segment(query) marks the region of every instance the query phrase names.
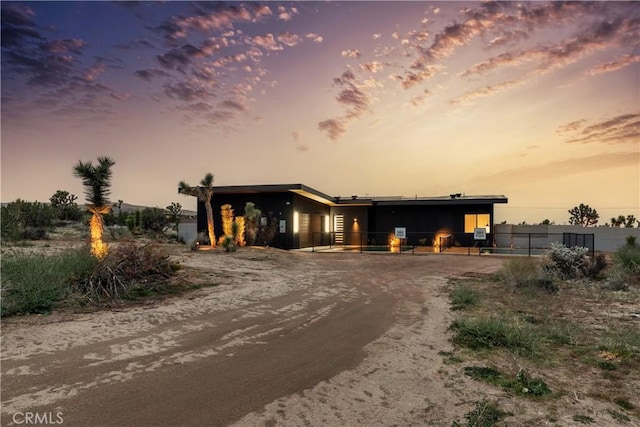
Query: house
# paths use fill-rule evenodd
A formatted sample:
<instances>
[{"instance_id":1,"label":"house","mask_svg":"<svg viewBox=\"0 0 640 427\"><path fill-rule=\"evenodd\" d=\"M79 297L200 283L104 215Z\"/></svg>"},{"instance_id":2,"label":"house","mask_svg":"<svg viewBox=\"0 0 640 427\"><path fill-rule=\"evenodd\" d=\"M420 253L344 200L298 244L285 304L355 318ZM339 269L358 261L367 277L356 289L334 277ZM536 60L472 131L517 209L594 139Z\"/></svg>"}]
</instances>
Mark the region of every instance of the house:
<instances>
[{"instance_id":1,"label":"house","mask_svg":"<svg viewBox=\"0 0 640 427\"><path fill-rule=\"evenodd\" d=\"M302 184L282 184L278 185L215 186L212 201L216 234L222 230L220 207L225 204L231 204L236 216L244 215L245 204L252 201L262 213L262 224L271 224L276 230L270 245L284 250L326 245L376 245L387 246L396 233L404 233L403 243L411 245L433 246L474 245L474 229L482 228L486 231L488 243L493 238L494 204L509 202L505 196L467 196L460 193L442 197L333 197ZM197 231L206 232L206 214L203 201L197 201Z\"/></svg>"}]
</instances>

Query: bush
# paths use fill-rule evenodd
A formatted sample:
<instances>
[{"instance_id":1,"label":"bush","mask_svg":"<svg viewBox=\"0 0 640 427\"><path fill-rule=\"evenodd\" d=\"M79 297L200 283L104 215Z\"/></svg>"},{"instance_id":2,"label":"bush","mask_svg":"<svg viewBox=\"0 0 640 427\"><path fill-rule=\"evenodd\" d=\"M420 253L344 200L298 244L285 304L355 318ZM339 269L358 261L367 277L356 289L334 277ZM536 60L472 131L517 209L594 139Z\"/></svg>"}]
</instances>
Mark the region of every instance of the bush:
<instances>
[{"instance_id":1,"label":"bush","mask_svg":"<svg viewBox=\"0 0 640 427\"><path fill-rule=\"evenodd\" d=\"M479 294L470 287L466 285L459 285L454 288L450 295L452 303L452 310L463 310L471 306L477 305L479 301Z\"/></svg>"},{"instance_id":2,"label":"bush","mask_svg":"<svg viewBox=\"0 0 640 427\"><path fill-rule=\"evenodd\" d=\"M49 237L46 229L41 227L27 227L22 233L22 238L26 240L48 240Z\"/></svg>"},{"instance_id":3,"label":"bush","mask_svg":"<svg viewBox=\"0 0 640 427\"><path fill-rule=\"evenodd\" d=\"M166 254L152 244L139 246L132 242L124 243L113 250L89 274L77 281L77 291L85 298L91 301L97 301L107 299L133 298L140 295L163 293L168 278L176 272L180 265L171 262Z\"/></svg>"},{"instance_id":4,"label":"bush","mask_svg":"<svg viewBox=\"0 0 640 427\"><path fill-rule=\"evenodd\" d=\"M614 255L614 262L627 272L632 273L640 272L640 245L635 244L635 240L628 239L627 244L617 250Z\"/></svg>"},{"instance_id":5,"label":"bush","mask_svg":"<svg viewBox=\"0 0 640 427\"><path fill-rule=\"evenodd\" d=\"M506 261L503 265L498 275L505 283L517 287L529 287L540 288L550 292L556 292L558 289L555 279L555 275L553 269L545 268L544 264L540 264L536 259L530 258L514 258Z\"/></svg>"},{"instance_id":6,"label":"bush","mask_svg":"<svg viewBox=\"0 0 640 427\"><path fill-rule=\"evenodd\" d=\"M540 352L541 337L532 325L512 319L493 318L485 317L478 317L476 318L467 318L455 320L452 324L450 328L456 331L456 335L453 339L454 343L466 346L473 349L501 347L509 349L519 354L527 356L538 356Z\"/></svg>"},{"instance_id":7,"label":"bush","mask_svg":"<svg viewBox=\"0 0 640 427\"><path fill-rule=\"evenodd\" d=\"M605 256L602 254L598 254L593 258L589 258L584 261L581 272L584 277L592 279L597 279L601 277L601 272L605 269L607 265Z\"/></svg>"},{"instance_id":8,"label":"bush","mask_svg":"<svg viewBox=\"0 0 640 427\"><path fill-rule=\"evenodd\" d=\"M40 240L46 238L46 229L53 226L53 222L56 217L55 210L47 204L36 202L28 202L17 199L1 209L2 224L1 233L1 238L9 240L19 240L23 239L36 240Z\"/></svg>"},{"instance_id":9,"label":"bush","mask_svg":"<svg viewBox=\"0 0 640 427\"><path fill-rule=\"evenodd\" d=\"M546 256L549 263L547 265L554 269L561 279L566 279L576 278L581 276L582 269L586 259L588 248L582 247L578 247L568 248L560 243L553 242L551 245L551 249L547 252Z\"/></svg>"},{"instance_id":10,"label":"bush","mask_svg":"<svg viewBox=\"0 0 640 427\"><path fill-rule=\"evenodd\" d=\"M225 236L220 240L222 240L221 244L225 251L226 252L235 252L237 248L237 247L232 236Z\"/></svg>"},{"instance_id":11,"label":"bush","mask_svg":"<svg viewBox=\"0 0 640 427\"><path fill-rule=\"evenodd\" d=\"M71 290L70 283L90 272L97 263L86 248L82 250L72 250L50 256L36 254L20 255L12 254L3 256L1 260L2 274L2 289L1 316L8 316L17 314L42 313L51 310L57 302L68 296Z\"/></svg>"},{"instance_id":12,"label":"bush","mask_svg":"<svg viewBox=\"0 0 640 427\"><path fill-rule=\"evenodd\" d=\"M153 232L158 233L162 233L165 227L169 224L169 220L165 215L163 210L156 207L152 208L146 207L141 212L141 225L142 229Z\"/></svg>"}]
</instances>

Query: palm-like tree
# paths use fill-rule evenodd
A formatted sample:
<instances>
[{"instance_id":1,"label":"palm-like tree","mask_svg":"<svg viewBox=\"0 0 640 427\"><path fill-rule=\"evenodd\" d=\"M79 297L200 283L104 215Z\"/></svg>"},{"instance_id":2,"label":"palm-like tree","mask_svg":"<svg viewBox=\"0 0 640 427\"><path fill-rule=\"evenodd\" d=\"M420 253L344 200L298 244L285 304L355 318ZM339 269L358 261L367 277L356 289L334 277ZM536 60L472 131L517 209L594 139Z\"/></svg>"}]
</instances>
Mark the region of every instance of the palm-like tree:
<instances>
[{"instance_id":1,"label":"palm-like tree","mask_svg":"<svg viewBox=\"0 0 640 427\"><path fill-rule=\"evenodd\" d=\"M101 259L108 253L108 245L102 241L104 224L103 215L109 213L111 207L107 197L110 195L111 167L115 165L115 161L109 157L105 156L100 156L96 165L94 166L91 161L83 162L80 159L73 169L74 175L82 180L85 190L86 199L88 203L88 211L92 213L90 223L91 245L91 252L94 257Z\"/></svg>"},{"instance_id":2,"label":"palm-like tree","mask_svg":"<svg viewBox=\"0 0 640 427\"><path fill-rule=\"evenodd\" d=\"M210 202L213 194L213 190L212 186L214 181L214 175L208 172L200 182L200 186L196 187L192 187L184 181L179 182L179 193L192 196L196 196L200 201L204 202L204 204L207 216L208 234L210 242L211 248L215 248L216 244L215 238L213 216L213 210Z\"/></svg>"}]
</instances>

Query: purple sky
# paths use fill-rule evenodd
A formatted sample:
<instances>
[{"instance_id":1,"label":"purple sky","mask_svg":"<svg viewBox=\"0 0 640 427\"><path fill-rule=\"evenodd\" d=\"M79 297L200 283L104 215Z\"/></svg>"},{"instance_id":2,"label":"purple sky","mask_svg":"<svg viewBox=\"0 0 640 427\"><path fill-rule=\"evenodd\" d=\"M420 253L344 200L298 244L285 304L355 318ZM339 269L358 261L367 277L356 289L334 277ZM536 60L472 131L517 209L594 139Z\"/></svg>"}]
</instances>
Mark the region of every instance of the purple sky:
<instances>
[{"instance_id":1,"label":"purple sky","mask_svg":"<svg viewBox=\"0 0 640 427\"><path fill-rule=\"evenodd\" d=\"M567 209L584 202L599 210L602 224L612 216L640 213L640 9L637 2L526 3L390 2L189 3L185 2L2 2L2 201L22 199L46 201L58 188L83 197L81 182L71 174L73 163L107 154L115 159L112 200L163 207L175 200L192 209L195 201L176 193L180 179L195 185L207 172L215 173L216 185L302 183L332 195L390 195L505 194L510 204L497 207L496 220L539 222L546 218L562 223L568 220Z\"/></svg>"}]
</instances>

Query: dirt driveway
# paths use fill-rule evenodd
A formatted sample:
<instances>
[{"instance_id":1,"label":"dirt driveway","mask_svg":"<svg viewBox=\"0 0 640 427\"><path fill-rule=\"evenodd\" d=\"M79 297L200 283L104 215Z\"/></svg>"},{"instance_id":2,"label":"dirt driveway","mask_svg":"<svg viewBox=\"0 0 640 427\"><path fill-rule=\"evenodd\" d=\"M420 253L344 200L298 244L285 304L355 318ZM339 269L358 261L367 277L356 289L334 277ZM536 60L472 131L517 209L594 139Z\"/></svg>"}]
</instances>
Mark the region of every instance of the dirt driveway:
<instances>
[{"instance_id":1,"label":"dirt driveway","mask_svg":"<svg viewBox=\"0 0 640 427\"><path fill-rule=\"evenodd\" d=\"M218 284L158 303L123 310L83 314L58 314L2 320L2 425L19 425L29 413L47 417L47 421L72 426L135 426L293 425L451 425L453 420L462 419L480 393L492 394L464 377L450 378L439 352L452 350L447 329L451 321L444 286L447 276L494 272L502 260L489 257L441 255L337 254L290 253L277 250L246 249L235 254L178 252L174 256L187 267L183 273L196 282Z\"/></svg>"}]
</instances>

